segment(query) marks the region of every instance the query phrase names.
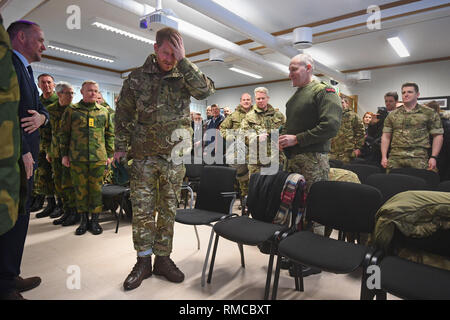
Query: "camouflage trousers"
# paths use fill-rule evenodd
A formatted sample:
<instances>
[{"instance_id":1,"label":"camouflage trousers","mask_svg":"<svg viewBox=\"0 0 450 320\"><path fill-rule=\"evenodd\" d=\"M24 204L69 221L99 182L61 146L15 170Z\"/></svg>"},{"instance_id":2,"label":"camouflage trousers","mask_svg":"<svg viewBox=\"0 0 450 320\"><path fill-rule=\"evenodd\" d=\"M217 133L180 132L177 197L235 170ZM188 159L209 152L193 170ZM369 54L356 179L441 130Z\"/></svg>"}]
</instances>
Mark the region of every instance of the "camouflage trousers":
<instances>
[{"instance_id":1,"label":"camouflage trousers","mask_svg":"<svg viewBox=\"0 0 450 320\"><path fill-rule=\"evenodd\" d=\"M102 197L102 183L105 166L105 161L95 162L89 162L71 161L70 166L70 174L75 195L76 207L78 213L101 213L103 208Z\"/></svg>"},{"instance_id":2,"label":"camouflage trousers","mask_svg":"<svg viewBox=\"0 0 450 320\"><path fill-rule=\"evenodd\" d=\"M181 186L185 172L185 168L183 164L175 165L168 160L161 157L147 157L143 160L133 159L130 178L131 199L133 211L132 230L134 247L137 252L147 251L151 249L155 255L162 256L168 256L172 251L173 233L176 211L181 194Z\"/></svg>"},{"instance_id":3,"label":"camouflage trousers","mask_svg":"<svg viewBox=\"0 0 450 320\"><path fill-rule=\"evenodd\" d=\"M311 186L314 182L321 181L327 181L329 178L329 172L330 168L329 165L328 154L324 153L319 153L312 152L306 153L298 154L289 159L287 163L287 171L292 172L298 173L304 176L306 183L307 191L309 192Z\"/></svg>"},{"instance_id":4,"label":"camouflage trousers","mask_svg":"<svg viewBox=\"0 0 450 320\"><path fill-rule=\"evenodd\" d=\"M334 153L330 153L329 155L329 159L333 160L337 160L341 161L345 163L349 163L351 160L355 159L355 155L352 150L348 152Z\"/></svg>"},{"instance_id":5,"label":"camouflage trousers","mask_svg":"<svg viewBox=\"0 0 450 320\"><path fill-rule=\"evenodd\" d=\"M47 161L46 156L46 152L40 151L38 155L38 167L35 173L34 184L34 194L39 195L51 196L55 194L55 188L52 173L52 169L51 164Z\"/></svg>"},{"instance_id":6,"label":"camouflage trousers","mask_svg":"<svg viewBox=\"0 0 450 320\"><path fill-rule=\"evenodd\" d=\"M428 169L428 153L426 149L410 149L412 150L404 149L399 150L397 149L391 149L388 160L388 164L387 171L391 169L397 168L408 167L420 169Z\"/></svg>"},{"instance_id":7,"label":"camouflage trousers","mask_svg":"<svg viewBox=\"0 0 450 320\"><path fill-rule=\"evenodd\" d=\"M63 207L65 211L70 208L74 208L76 207L74 190L72 184L70 169L62 165L61 158L54 158L51 163L52 167L55 188L57 196L63 200Z\"/></svg>"},{"instance_id":8,"label":"camouflage trousers","mask_svg":"<svg viewBox=\"0 0 450 320\"><path fill-rule=\"evenodd\" d=\"M230 165L231 167L236 169L236 179L238 182L241 196L243 197L248 195L249 174L248 164L238 164L236 165Z\"/></svg>"}]
</instances>

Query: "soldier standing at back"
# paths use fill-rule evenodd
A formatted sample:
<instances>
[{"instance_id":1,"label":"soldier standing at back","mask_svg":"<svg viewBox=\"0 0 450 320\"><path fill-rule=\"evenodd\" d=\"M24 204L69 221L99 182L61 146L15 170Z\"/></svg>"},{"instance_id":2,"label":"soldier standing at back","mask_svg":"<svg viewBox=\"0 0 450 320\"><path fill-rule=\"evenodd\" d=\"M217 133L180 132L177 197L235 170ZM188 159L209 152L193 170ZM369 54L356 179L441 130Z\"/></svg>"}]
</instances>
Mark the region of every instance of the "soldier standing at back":
<instances>
[{"instance_id":1,"label":"soldier standing at back","mask_svg":"<svg viewBox=\"0 0 450 320\"><path fill-rule=\"evenodd\" d=\"M70 175L70 169L62 165L62 158L60 150L59 134L61 126L62 116L65 110L71 106L74 93L72 86L66 82L61 82L56 85L56 90L58 97L58 101L50 105L47 109L50 115L50 126L48 126L42 131L44 132L43 139L47 139L44 144L46 147L46 160L51 163L54 179L55 188L58 198L62 200L63 208L56 214L55 212L49 215L52 219L62 215L60 219L53 220L53 224L57 225L61 224L64 226L73 224L77 214L75 202L75 196ZM66 221L69 216L72 219Z\"/></svg>"},{"instance_id":2,"label":"soldier standing at back","mask_svg":"<svg viewBox=\"0 0 450 320\"><path fill-rule=\"evenodd\" d=\"M43 129L46 127L40 127L39 132L41 137L38 158L38 169L36 170L34 184L34 193L35 199L31 208L31 212L37 211L41 209L43 205L45 197L47 197L47 205L44 211L41 212L35 215L38 218L49 216L56 208L56 204L54 196L55 190L52 175L52 169L50 163L47 162L46 157L46 147L44 144L46 139L43 138ZM58 97L54 90L55 86L54 79L51 75L45 73L38 76L38 87L41 89L42 93L39 98L43 106L47 108L51 104L57 101ZM62 207L61 200L57 206Z\"/></svg>"},{"instance_id":3,"label":"soldier standing at back","mask_svg":"<svg viewBox=\"0 0 450 320\"><path fill-rule=\"evenodd\" d=\"M281 112L277 111L268 103L269 99L268 90L263 87L259 87L254 90L255 100L255 104L251 111L247 113L241 124L241 132L248 135L249 155L249 162L248 166L249 174L249 179L252 174L260 171L261 167L267 167L269 164L263 164L261 160L266 157L271 157L270 164L273 164L274 160L279 165L283 163L285 158L281 152L277 159L271 159L275 156L271 154L271 146L272 142L271 135L272 130L278 130L285 124L285 117ZM267 143L267 154L265 155L260 153L261 150L259 145L262 143ZM257 154L251 154L257 150L252 150L252 146L258 147ZM256 156L257 160L255 164L251 159Z\"/></svg>"},{"instance_id":4,"label":"soldier standing at back","mask_svg":"<svg viewBox=\"0 0 450 320\"><path fill-rule=\"evenodd\" d=\"M381 143L381 150L382 156L381 165L389 170L395 168L407 167L432 170L436 168L436 161L443 143L443 130L442 123L438 114L432 109L421 105L416 102L419 96L419 89L417 83L406 83L402 85L402 100L404 104L393 111L388 115L384 123L383 133ZM431 146L432 151L430 158L428 155L428 150ZM433 136L432 145L430 145L430 136ZM388 154L389 147L391 148L389 154L389 159Z\"/></svg>"},{"instance_id":5,"label":"soldier standing at back","mask_svg":"<svg viewBox=\"0 0 450 320\"><path fill-rule=\"evenodd\" d=\"M61 127L59 132L60 154L62 158L62 163L65 167L69 167L73 186L75 190L77 211L79 215L68 217L63 224L68 225L75 223L81 218L81 222L75 233L77 235L83 235L88 229L95 235L102 233L102 229L98 222L98 217L103 208L102 195L103 176L106 165L111 163L114 150L114 126L112 122L111 115L106 108L96 103L98 91L98 84L93 81L85 81L82 86L81 91L83 99L72 107L67 107L62 116ZM91 219L89 222L89 213L91 213Z\"/></svg>"},{"instance_id":6,"label":"soldier standing at back","mask_svg":"<svg viewBox=\"0 0 450 320\"><path fill-rule=\"evenodd\" d=\"M252 109L252 96L248 93L243 93L240 99L240 104L236 108L234 112L223 121L220 125L220 133L224 140L227 141L227 130L235 130L234 134L240 129L242 121L245 117L248 112ZM248 163L242 164L232 165L237 171L237 179L239 183L241 195L241 199L248 194L248 185L249 181L248 168Z\"/></svg>"},{"instance_id":7,"label":"soldier standing at back","mask_svg":"<svg viewBox=\"0 0 450 320\"><path fill-rule=\"evenodd\" d=\"M343 97L341 100L343 111L341 125L337 135L331 141L330 159L343 161L347 163L360 156L361 152L360 150L364 144L365 134L364 125L356 113L351 110L347 98Z\"/></svg>"},{"instance_id":8,"label":"soldier standing at back","mask_svg":"<svg viewBox=\"0 0 450 320\"><path fill-rule=\"evenodd\" d=\"M176 165L171 160L171 153L175 143L171 141L172 132L176 129L191 130L190 125L189 108L191 95L199 100L203 100L215 91L213 82L201 73L199 69L186 58L182 37L177 31L171 28L165 28L158 31L156 36L155 53L149 56L143 66L132 72L124 82L117 105L115 118L116 130L115 151L114 158L119 161L127 155L128 146L131 146L131 154L133 158L130 180L133 215L132 225L134 246L137 252L137 263L123 284L125 290L131 290L139 286L143 280L153 274L165 276L170 282L183 282L184 275L170 258L172 247L174 220L181 191L181 186L185 171L184 164ZM152 253L156 256L153 268L151 258Z\"/></svg>"}]
</instances>

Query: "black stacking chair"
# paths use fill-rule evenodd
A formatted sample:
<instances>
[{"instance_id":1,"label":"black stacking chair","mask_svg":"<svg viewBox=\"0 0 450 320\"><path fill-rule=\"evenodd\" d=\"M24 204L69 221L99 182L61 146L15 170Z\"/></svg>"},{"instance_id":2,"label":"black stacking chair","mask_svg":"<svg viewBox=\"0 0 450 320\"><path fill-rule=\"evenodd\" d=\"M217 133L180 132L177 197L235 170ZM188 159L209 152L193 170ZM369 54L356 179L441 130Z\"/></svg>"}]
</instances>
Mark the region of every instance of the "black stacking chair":
<instances>
[{"instance_id":1,"label":"black stacking chair","mask_svg":"<svg viewBox=\"0 0 450 320\"><path fill-rule=\"evenodd\" d=\"M342 168L343 164L344 165L342 161L338 160L334 160L330 159L329 162L331 168Z\"/></svg>"},{"instance_id":2,"label":"black stacking chair","mask_svg":"<svg viewBox=\"0 0 450 320\"><path fill-rule=\"evenodd\" d=\"M295 221L303 193L303 188L299 189L300 181L296 186L296 193L292 208L289 209L290 219L286 225L275 224L270 221L263 221L256 218L258 216L252 204L253 202L252 197L254 197L264 188L269 188L273 187L273 183L264 185L260 184L258 189L256 181L261 178L266 179L272 179L271 182L280 179L285 182L290 173L279 171L275 176L261 176L259 172L254 174L250 177L249 186L249 193L247 199L248 212L252 217L247 215L243 216L235 216L223 219L214 225L214 229L216 235L207 283L211 283L215 259L218 246L219 237L222 237L233 242L237 243L241 253L241 266L245 268L243 245L256 246L261 246L267 244L270 246L268 268L264 295L264 299L267 300L269 296L270 287L273 265L273 260L276 250L277 237L283 232L295 227ZM283 190L282 187L279 189L273 188L269 194L278 194L269 201L264 203L278 209L281 203L280 195Z\"/></svg>"},{"instance_id":3,"label":"black stacking chair","mask_svg":"<svg viewBox=\"0 0 450 320\"><path fill-rule=\"evenodd\" d=\"M212 227L212 223L219 221L223 217L231 216L233 204L236 198L236 192L234 192L234 185L236 174L236 169L230 167L218 166L203 166L194 209L178 209L176 213L175 221L184 224L196 226L200 225L204 225ZM204 286L205 282L205 274L214 233L214 229L211 229L209 243L204 263L201 279L201 285Z\"/></svg>"},{"instance_id":4,"label":"black stacking chair","mask_svg":"<svg viewBox=\"0 0 450 320\"><path fill-rule=\"evenodd\" d=\"M376 290L370 297L376 296L378 300L385 300L387 297L386 293L390 293L400 298L404 299L423 300L427 299L438 300L450 300L450 271L424 264L417 263L412 261L401 258L395 255L390 255L383 252L378 252L372 259L371 264L379 265L380 271L380 280L381 290ZM412 238L404 236L396 227L392 243L392 250L395 254L397 247L407 248L435 254L450 259L450 230L438 230L434 234L427 238Z\"/></svg>"},{"instance_id":5,"label":"black stacking chair","mask_svg":"<svg viewBox=\"0 0 450 320\"><path fill-rule=\"evenodd\" d=\"M305 216L308 221L315 221L325 226L345 232L370 233L374 230L375 214L381 205L382 196L379 190L371 186L341 181L321 181L313 184L308 195ZM280 270L280 263L283 256L293 262L300 280L300 291L303 291L303 278L300 264L339 274L346 274L355 271L358 267L363 266L363 279L367 278L365 266L369 264L371 256L375 252L374 248L370 248L363 245L341 241L315 234L310 231L300 231L291 235L284 233L278 247L278 256L272 295L272 299L276 299ZM296 276L296 287L298 281ZM361 296L363 291L362 287Z\"/></svg>"},{"instance_id":6,"label":"black stacking chair","mask_svg":"<svg viewBox=\"0 0 450 320\"><path fill-rule=\"evenodd\" d=\"M191 203L192 205L193 196L192 192L193 192L197 193L199 186L200 182L200 178L204 164L185 164L186 171L185 176L185 181L183 184L184 187L191 192ZM184 209L186 209L187 203L187 193L188 195L187 191L185 194L184 203Z\"/></svg>"},{"instance_id":7,"label":"black stacking chair","mask_svg":"<svg viewBox=\"0 0 450 320\"><path fill-rule=\"evenodd\" d=\"M116 228L115 233L118 233L119 224L125 210L127 198L130 196L130 189L129 187L111 184L106 184L102 186L102 198L104 209L110 210L112 214L114 214L116 221ZM117 208L120 207L119 215L117 213Z\"/></svg>"},{"instance_id":8,"label":"black stacking chair","mask_svg":"<svg viewBox=\"0 0 450 320\"><path fill-rule=\"evenodd\" d=\"M427 190L428 186L427 182L423 179L418 177L401 174L384 174L381 173L377 174L373 174L368 177L365 184L375 187L380 190L383 196L383 204L392 197L398 193L410 190Z\"/></svg>"},{"instance_id":9,"label":"black stacking chair","mask_svg":"<svg viewBox=\"0 0 450 320\"><path fill-rule=\"evenodd\" d=\"M368 177L373 174L377 173L381 173L381 169L377 166L365 164L358 164L351 163L347 164L344 164L342 168L353 172L356 173L361 183L364 184L367 178Z\"/></svg>"},{"instance_id":10,"label":"black stacking chair","mask_svg":"<svg viewBox=\"0 0 450 320\"><path fill-rule=\"evenodd\" d=\"M419 177L424 179L427 183L429 187L428 190L435 190L435 189L438 185L440 183L440 179L439 174L433 171L428 170L424 169L410 168L393 168L395 169L391 169L389 173L404 174Z\"/></svg>"}]
</instances>

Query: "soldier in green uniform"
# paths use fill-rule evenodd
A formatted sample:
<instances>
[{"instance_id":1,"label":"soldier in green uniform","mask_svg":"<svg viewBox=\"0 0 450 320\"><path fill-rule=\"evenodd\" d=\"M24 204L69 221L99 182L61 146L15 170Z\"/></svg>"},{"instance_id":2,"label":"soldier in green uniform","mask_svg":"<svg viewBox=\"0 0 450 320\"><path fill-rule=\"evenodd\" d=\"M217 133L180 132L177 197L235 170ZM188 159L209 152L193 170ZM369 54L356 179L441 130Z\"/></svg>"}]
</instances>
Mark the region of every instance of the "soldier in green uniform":
<instances>
[{"instance_id":1,"label":"soldier in green uniform","mask_svg":"<svg viewBox=\"0 0 450 320\"><path fill-rule=\"evenodd\" d=\"M176 129L185 129L192 132L190 124L190 96L201 101L216 91L213 82L185 57L185 51L181 35L173 28L163 28L156 33L155 53L149 56L143 66L133 71L124 82L117 104L115 119L116 136L114 158L118 161L127 156L128 145L133 159L130 175L131 198L133 209L133 219L132 224L134 246L137 252L137 262L123 284L125 290L130 290L139 286L144 279L150 277L152 273L166 277L170 282L183 282L184 275L170 258L172 247L174 220L181 191L181 186L185 171L184 164L175 164L171 159L171 153L176 142L171 141L172 132ZM152 270L151 254L156 256Z\"/></svg>"},{"instance_id":2,"label":"soldier in green uniform","mask_svg":"<svg viewBox=\"0 0 450 320\"><path fill-rule=\"evenodd\" d=\"M41 138L40 142L38 160L38 169L36 170L34 184L34 195L35 199L31 208L31 212L40 210L43 206L45 197L47 197L47 206L44 211L36 214L37 219L48 216L56 209L56 205L54 196L55 190L52 175L52 171L50 163L46 159L45 147L43 144L45 139ZM59 99L54 91L55 86L54 79L51 75L45 73L38 76L38 86L42 92L40 99L45 108ZM40 127L39 133L42 138L44 127Z\"/></svg>"},{"instance_id":3,"label":"soldier in green uniform","mask_svg":"<svg viewBox=\"0 0 450 320\"><path fill-rule=\"evenodd\" d=\"M286 104L286 111L287 121L279 140L280 149L283 149L288 159L287 170L302 174L305 178L308 190L313 183L317 181L328 180L329 167L328 156L330 149L330 139L336 136L341 123L342 113L340 100L334 89L325 83L312 80L314 65L313 59L308 54L300 54L291 59L289 67L292 84L298 89Z\"/></svg>"},{"instance_id":4,"label":"soldier in green uniform","mask_svg":"<svg viewBox=\"0 0 450 320\"><path fill-rule=\"evenodd\" d=\"M105 107L112 116L112 120L114 123L114 115L115 111L104 99L101 92L99 90L96 102L101 105ZM106 168L104 172L103 179L103 184L112 184L112 181L113 171L110 163Z\"/></svg>"},{"instance_id":5,"label":"soldier in green uniform","mask_svg":"<svg viewBox=\"0 0 450 320\"><path fill-rule=\"evenodd\" d=\"M74 93L73 87L68 82L61 82L56 85L56 92L58 96L58 101L48 106L47 109L50 115L50 126L45 127L43 131L43 135L42 139L46 139L43 144L46 148L46 160L51 163L56 193L59 199L62 199L63 209L61 213L62 217L53 221L54 225L62 224L63 226L70 225L71 220L65 221L68 217L72 216L72 221L76 217L76 213L75 197L70 174L70 169L62 165L62 159L60 151L60 144L58 135L60 131L62 116L65 110L71 106ZM54 218L51 213L50 217Z\"/></svg>"},{"instance_id":6,"label":"soldier in green uniform","mask_svg":"<svg viewBox=\"0 0 450 320\"><path fill-rule=\"evenodd\" d=\"M432 170L436 168L436 160L442 146L443 140L443 130L442 123L438 114L434 110L416 103L420 94L417 83L406 83L402 85L402 97L403 105L399 107L388 115L384 122L383 132L381 144L381 148L382 156L381 165L389 170L393 168L407 167ZM428 150L431 146L431 156L428 156ZM433 138L432 145L430 145L430 134ZM389 159L387 154L390 146Z\"/></svg>"},{"instance_id":7,"label":"soldier in green uniform","mask_svg":"<svg viewBox=\"0 0 450 320\"><path fill-rule=\"evenodd\" d=\"M275 174L278 170L279 166L283 164L285 158L283 154L277 152L279 156L271 154L272 144L278 142L271 139L271 131L276 130L278 134L278 130L285 124L285 116L280 112L275 110L269 103L269 97L267 88L259 87L254 90L255 100L255 104L251 111L247 113L241 124L241 131L247 136L246 138L249 148L249 161L248 163L249 177L254 173L259 172L262 167L276 166ZM267 153L264 155L261 151L260 147L263 142L267 145ZM270 163L262 163L267 161L263 158L270 158ZM276 149L278 152L278 145Z\"/></svg>"},{"instance_id":8,"label":"soldier in green uniform","mask_svg":"<svg viewBox=\"0 0 450 320\"><path fill-rule=\"evenodd\" d=\"M63 166L69 167L73 186L75 191L77 211L81 219L80 225L76 230L75 235L83 235L88 229L95 235L102 233L102 229L98 222L98 217L103 207L101 191L105 166L111 163L114 151L114 126L111 115L106 108L96 103L98 91L98 84L93 81L85 81L82 86L81 91L83 99L72 107L68 107L63 113L59 135L60 151ZM91 219L89 222L89 213L91 213Z\"/></svg>"},{"instance_id":9,"label":"soldier in green uniform","mask_svg":"<svg viewBox=\"0 0 450 320\"><path fill-rule=\"evenodd\" d=\"M342 97L341 102L343 110L341 125L337 135L331 141L330 159L335 160L339 160L347 163L361 154L360 150L364 144L365 134L364 125L356 113L351 110L347 98Z\"/></svg>"},{"instance_id":10,"label":"soldier in green uniform","mask_svg":"<svg viewBox=\"0 0 450 320\"><path fill-rule=\"evenodd\" d=\"M19 198L25 199L20 193L21 178L19 166L19 161L21 153L21 148L20 143L21 139L18 114L18 104L20 97L19 86L16 73L12 63L12 50L9 37L3 26L3 21L0 14L0 63L1 67L0 80L0 237L12 229L17 221L18 215ZM13 283L2 277L0 280L0 300L10 298L15 293ZM0 258L2 259L9 253L0 246Z\"/></svg>"},{"instance_id":11,"label":"soldier in green uniform","mask_svg":"<svg viewBox=\"0 0 450 320\"><path fill-rule=\"evenodd\" d=\"M227 141L227 130L235 130L234 133L238 132L241 126L242 121L245 117L248 112L252 109L252 96L248 93L241 94L240 103L236 108L235 111L222 122L219 127L220 133L224 140ZM248 181L249 183L248 167L247 162L243 164L232 165L237 171L237 179L240 187L241 197L247 196L248 192ZM234 137L230 138L234 140Z\"/></svg>"}]
</instances>

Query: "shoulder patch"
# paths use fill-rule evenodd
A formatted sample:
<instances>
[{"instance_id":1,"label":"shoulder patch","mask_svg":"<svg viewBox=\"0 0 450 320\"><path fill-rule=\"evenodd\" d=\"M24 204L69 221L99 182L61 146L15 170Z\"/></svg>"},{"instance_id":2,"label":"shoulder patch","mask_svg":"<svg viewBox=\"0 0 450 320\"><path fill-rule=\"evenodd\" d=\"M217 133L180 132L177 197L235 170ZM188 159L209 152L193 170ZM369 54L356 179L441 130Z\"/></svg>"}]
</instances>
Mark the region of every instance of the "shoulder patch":
<instances>
[{"instance_id":1,"label":"shoulder patch","mask_svg":"<svg viewBox=\"0 0 450 320\"><path fill-rule=\"evenodd\" d=\"M335 89L333 88L325 88L325 91L328 92L336 93Z\"/></svg>"}]
</instances>

